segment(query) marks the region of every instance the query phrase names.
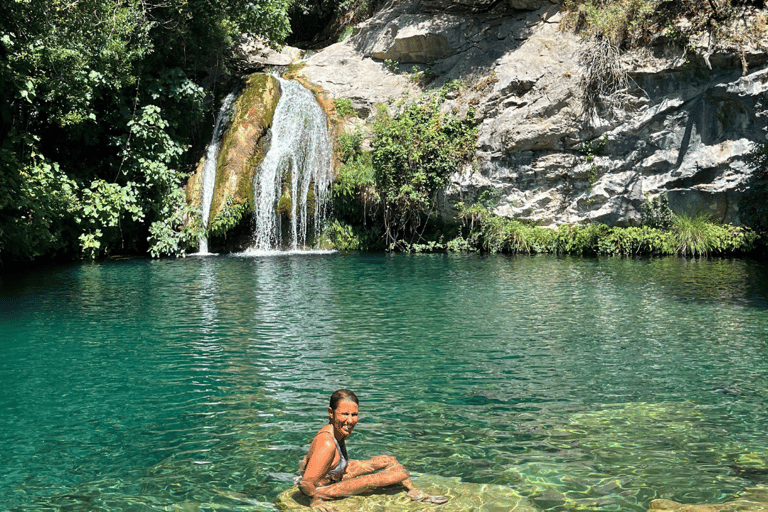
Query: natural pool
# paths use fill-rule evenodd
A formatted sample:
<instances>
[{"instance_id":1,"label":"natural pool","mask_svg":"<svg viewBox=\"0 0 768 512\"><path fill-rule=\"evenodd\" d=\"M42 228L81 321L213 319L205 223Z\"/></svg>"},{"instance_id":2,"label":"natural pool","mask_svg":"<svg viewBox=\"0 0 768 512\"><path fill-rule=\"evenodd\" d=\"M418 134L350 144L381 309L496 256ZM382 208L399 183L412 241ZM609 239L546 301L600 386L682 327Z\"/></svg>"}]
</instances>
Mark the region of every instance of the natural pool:
<instances>
[{"instance_id":1,"label":"natural pool","mask_svg":"<svg viewBox=\"0 0 768 512\"><path fill-rule=\"evenodd\" d=\"M348 445L353 459L392 452L412 471L513 487L543 510L646 510L650 500L659 497L685 502L723 502L748 487L768 481L768 265L747 260L624 259L445 255L353 255L337 253L199 257L175 260L130 260L52 267L0 277L0 379L3 391L0 395L0 511L269 510L276 495L290 486L291 474L315 431L324 423L328 395L339 386L354 389L361 399L361 420Z\"/></svg>"}]
</instances>

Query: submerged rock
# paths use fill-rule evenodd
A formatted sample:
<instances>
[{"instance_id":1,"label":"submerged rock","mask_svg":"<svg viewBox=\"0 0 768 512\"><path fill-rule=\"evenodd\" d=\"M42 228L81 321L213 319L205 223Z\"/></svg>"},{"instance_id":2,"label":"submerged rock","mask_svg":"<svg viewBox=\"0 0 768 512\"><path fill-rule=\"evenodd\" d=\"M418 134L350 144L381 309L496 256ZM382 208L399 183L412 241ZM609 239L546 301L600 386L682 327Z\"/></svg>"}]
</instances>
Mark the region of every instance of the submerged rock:
<instances>
[{"instance_id":1,"label":"submerged rock","mask_svg":"<svg viewBox=\"0 0 768 512\"><path fill-rule=\"evenodd\" d=\"M657 499L652 501L649 507L649 512L725 512L729 511L752 512L763 512L768 509L768 487L763 486L747 489L743 494L734 500L719 504L684 504L664 499Z\"/></svg>"},{"instance_id":2,"label":"submerged rock","mask_svg":"<svg viewBox=\"0 0 768 512\"><path fill-rule=\"evenodd\" d=\"M364 512L368 511L409 512L436 510L443 512L464 512L468 511L485 512L500 512L504 511L533 512L538 509L528 499L521 496L510 488L494 485L463 483L458 479L427 475L413 476L414 485L428 493L450 496L450 500L446 504L439 506L431 504L411 501L402 486L392 486L359 496L354 496L334 501L333 505L338 512ZM276 498L276 508L280 510L290 510L294 511L309 510L309 499L294 485Z\"/></svg>"}]
</instances>

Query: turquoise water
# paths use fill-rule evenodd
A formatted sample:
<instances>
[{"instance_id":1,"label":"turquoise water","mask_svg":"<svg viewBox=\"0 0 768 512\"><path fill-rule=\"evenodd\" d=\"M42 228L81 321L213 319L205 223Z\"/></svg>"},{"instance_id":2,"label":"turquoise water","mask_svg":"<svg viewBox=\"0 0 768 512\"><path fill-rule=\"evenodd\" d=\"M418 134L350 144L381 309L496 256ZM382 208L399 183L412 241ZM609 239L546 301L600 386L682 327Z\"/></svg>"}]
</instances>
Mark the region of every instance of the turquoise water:
<instances>
[{"instance_id":1,"label":"turquoise water","mask_svg":"<svg viewBox=\"0 0 768 512\"><path fill-rule=\"evenodd\" d=\"M689 260L670 258L645 260L501 256L296 254L272 256L220 256L171 260L133 260L51 267L0 278L0 379L3 391L0 395L0 511L270 510L275 495L289 487L291 476L313 433L324 423L328 395L339 387L353 388L361 399L361 420L348 445L353 459L391 452L412 471L511 486L544 510L646 510L650 500L659 497L686 502L725 501L750 486L768 481L768 265L746 260Z\"/></svg>"}]
</instances>

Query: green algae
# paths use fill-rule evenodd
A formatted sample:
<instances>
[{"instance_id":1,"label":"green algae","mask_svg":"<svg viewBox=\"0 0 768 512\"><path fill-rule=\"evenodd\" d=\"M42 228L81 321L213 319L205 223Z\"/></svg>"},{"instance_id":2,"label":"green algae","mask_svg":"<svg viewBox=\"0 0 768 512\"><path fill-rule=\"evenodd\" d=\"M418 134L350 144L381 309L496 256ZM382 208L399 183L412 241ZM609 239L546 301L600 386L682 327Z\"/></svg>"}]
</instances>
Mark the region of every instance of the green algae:
<instances>
[{"instance_id":1,"label":"green algae","mask_svg":"<svg viewBox=\"0 0 768 512\"><path fill-rule=\"evenodd\" d=\"M685 504L676 502L671 500L659 499L654 500L650 503L649 512L727 512L731 511L750 512L765 512L768 508L768 486L755 486L757 487L747 489L737 497L724 503L716 504Z\"/></svg>"}]
</instances>

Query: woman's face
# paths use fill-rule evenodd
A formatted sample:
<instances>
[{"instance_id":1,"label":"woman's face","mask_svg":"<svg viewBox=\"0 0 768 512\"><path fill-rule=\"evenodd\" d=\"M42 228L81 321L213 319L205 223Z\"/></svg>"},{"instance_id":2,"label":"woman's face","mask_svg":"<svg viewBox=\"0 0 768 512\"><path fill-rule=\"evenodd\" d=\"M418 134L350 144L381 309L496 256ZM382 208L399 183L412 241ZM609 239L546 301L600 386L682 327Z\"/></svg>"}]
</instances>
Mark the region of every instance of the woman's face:
<instances>
[{"instance_id":1,"label":"woman's face","mask_svg":"<svg viewBox=\"0 0 768 512\"><path fill-rule=\"evenodd\" d=\"M338 403L336 410L329 408L330 422L333 426L334 430L334 434L338 439L342 440L349 436L356 425L358 420L358 405L353 402L347 400L343 400Z\"/></svg>"}]
</instances>

